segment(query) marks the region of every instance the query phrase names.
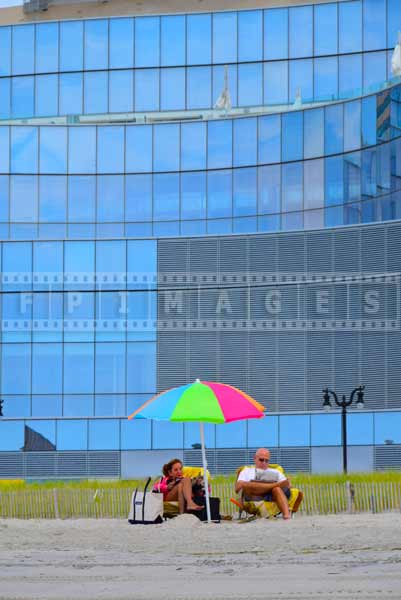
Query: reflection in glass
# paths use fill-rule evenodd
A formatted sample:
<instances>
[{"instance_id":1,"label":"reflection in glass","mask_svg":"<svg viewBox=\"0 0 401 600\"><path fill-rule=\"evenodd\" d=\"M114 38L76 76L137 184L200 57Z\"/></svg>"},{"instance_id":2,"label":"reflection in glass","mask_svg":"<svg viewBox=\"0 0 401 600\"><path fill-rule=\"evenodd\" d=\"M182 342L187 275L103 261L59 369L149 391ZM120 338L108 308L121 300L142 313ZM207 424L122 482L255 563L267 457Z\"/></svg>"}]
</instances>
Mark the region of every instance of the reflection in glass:
<instances>
[{"instance_id":1,"label":"reflection in glass","mask_svg":"<svg viewBox=\"0 0 401 600\"><path fill-rule=\"evenodd\" d=\"M282 160L285 161L299 160L303 158L303 112L299 111L298 112L283 114L282 119Z\"/></svg>"},{"instance_id":2,"label":"reflection in glass","mask_svg":"<svg viewBox=\"0 0 401 600\"><path fill-rule=\"evenodd\" d=\"M295 446L310 446L310 416L306 415L298 416L292 415L290 416L280 416L279 437L279 445L288 447Z\"/></svg>"},{"instance_id":3,"label":"reflection in glass","mask_svg":"<svg viewBox=\"0 0 401 600\"><path fill-rule=\"evenodd\" d=\"M176 16L161 16L161 66L176 66L185 64L186 22L185 16L180 15Z\"/></svg>"},{"instance_id":4,"label":"reflection in glass","mask_svg":"<svg viewBox=\"0 0 401 600\"><path fill-rule=\"evenodd\" d=\"M88 444L88 424L87 420L81 420L59 420L57 423L57 450L61 451L66 450L74 451L79 450L87 450Z\"/></svg>"},{"instance_id":5,"label":"reflection in glass","mask_svg":"<svg viewBox=\"0 0 401 600\"><path fill-rule=\"evenodd\" d=\"M262 60L262 19L263 15L262 11L252 10L254 11L240 11L238 14L238 62L257 61Z\"/></svg>"},{"instance_id":6,"label":"reflection in glass","mask_svg":"<svg viewBox=\"0 0 401 600\"><path fill-rule=\"evenodd\" d=\"M337 446L341 445L341 416L338 414L320 414L316 415L311 415L311 446Z\"/></svg>"},{"instance_id":7,"label":"reflection in glass","mask_svg":"<svg viewBox=\"0 0 401 600\"><path fill-rule=\"evenodd\" d=\"M237 13L233 12L212 13L213 25L212 29L213 33L213 63L232 63L237 61Z\"/></svg>"},{"instance_id":8,"label":"reflection in glass","mask_svg":"<svg viewBox=\"0 0 401 600\"><path fill-rule=\"evenodd\" d=\"M88 432L89 436L88 447L89 450L120 450L120 435L119 430L120 421L116 419L89 419L88 426Z\"/></svg>"},{"instance_id":9,"label":"reflection in glass","mask_svg":"<svg viewBox=\"0 0 401 600\"><path fill-rule=\"evenodd\" d=\"M314 109L305 111L304 116L304 157L305 159L324 155L324 109Z\"/></svg>"},{"instance_id":10,"label":"reflection in glass","mask_svg":"<svg viewBox=\"0 0 401 600\"><path fill-rule=\"evenodd\" d=\"M314 53L312 52L313 38L313 6L305 6L303 7L297 7L289 9L289 54L290 58L296 58L310 56Z\"/></svg>"},{"instance_id":11,"label":"reflection in glass","mask_svg":"<svg viewBox=\"0 0 401 600\"><path fill-rule=\"evenodd\" d=\"M183 449L183 424L181 423L154 421L152 423L153 430L152 443L152 449Z\"/></svg>"},{"instance_id":12,"label":"reflection in glass","mask_svg":"<svg viewBox=\"0 0 401 600\"><path fill-rule=\"evenodd\" d=\"M388 445L401 443L401 412L384 412L382 413L375 413L374 418L374 444L384 444Z\"/></svg>"},{"instance_id":13,"label":"reflection in glass","mask_svg":"<svg viewBox=\"0 0 401 600\"><path fill-rule=\"evenodd\" d=\"M238 422L228 423L220 425L216 425L216 448L237 448L246 447L246 443L247 423L244 421L236 421Z\"/></svg>"},{"instance_id":14,"label":"reflection in glass","mask_svg":"<svg viewBox=\"0 0 401 600\"><path fill-rule=\"evenodd\" d=\"M59 49L58 45L59 41L59 27L58 23L38 23L36 26L36 73L46 73L58 71L58 65Z\"/></svg>"},{"instance_id":15,"label":"reflection in glass","mask_svg":"<svg viewBox=\"0 0 401 600\"><path fill-rule=\"evenodd\" d=\"M134 18L113 18L109 20L109 62L110 69L125 68L133 68L133 49L134 27Z\"/></svg>"},{"instance_id":16,"label":"reflection in glass","mask_svg":"<svg viewBox=\"0 0 401 600\"><path fill-rule=\"evenodd\" d=\"M281 158L281 120L280 115L273 115L269 116L261 117L258 120L259 131L258 132L258 160L259 164L272 163L280 162Z\"/></svg>"},{"instance_id":17,"label":"reflection in glass","mask_svg":"<svg viewBox=\"0 0 401 600\"><path fill-rule=\"evenodd\" d=\"M264 59L275 59L288 58L288 9L264 10Z\"/></svg>"},{"instance_id":18,"label":"reflection in glass","mask_svg":"<svg viewBox=\"0 0 401 600\"><path fill-rule=\"evenodd\" d=\"M354 0L349 2L339 3L339 54L351 52L360 52L362 49L362 3L358 0Z\"/></svg>"},{"instance_id":19,"label":"reflection in glass","mask_svg":"<svg viewBox=\"0 0 401 600\"><path fill-rule=\"evenodd\" d=\"M144 17L135 19L135 63L136 67L143 67L158 66L160 62L160 21L159 17Z\"/></svg>"},{"instance_id":20,"label":"reflection in glass","mask_svg":"<svg viewBox=\"0 0 401 600\"><path fill-rule=\"evenodd\" d=\"M279 61L275 62L264 63L264 104L284 104L288 102L288 61Z\"/></svg>"},{"instance_id":21,"label":"reflection in glass","mask_svg":"<svg viewBox=\"0 0 401 600\"><path fill-rule=\"evenodd\" d=\"M20 451L24 444L24 421L3 421L3 419L0 423L0 451Z\"/></svg>"},{"instance_id":22,"label":"reflection in glass","mask_svg":"<svg viewBox=\"0 0 401 600\"><path fill-rule=\"evenodd\" d=\"M338 33L337 28L337 4L333 3L325 5L316 5L314 8L314 56L336 54L337 52L337 37Z\"/></svg>"},{"instance_id":23,"label":"reflection in glass","mask_svg":"<svg viewBox=\"0 0 401 600\"><path fill-rule=\"evenodd\" d=\"M74 21L61 21L59 25L60 27L60 71L79 71L83 69L83 21L76 20Z\"/></svg>"}]
</instances>

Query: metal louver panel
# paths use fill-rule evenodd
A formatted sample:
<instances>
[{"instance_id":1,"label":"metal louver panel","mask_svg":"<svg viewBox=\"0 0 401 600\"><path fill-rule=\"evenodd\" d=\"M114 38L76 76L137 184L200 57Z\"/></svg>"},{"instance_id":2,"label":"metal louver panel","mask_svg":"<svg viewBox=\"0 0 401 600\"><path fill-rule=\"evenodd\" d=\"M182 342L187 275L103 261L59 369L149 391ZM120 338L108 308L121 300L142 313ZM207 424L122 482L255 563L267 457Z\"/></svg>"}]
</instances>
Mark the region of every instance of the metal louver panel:
<instances>
[{"instance_id":1,"label":"metal louver panel","mask_svg":"<svg viewBox=\"0 0 401 600\"><path fill-rule=\"evenodd\" d=\"M27 479L59 479L97 477L120 478L120 451L90 451L58 452L46 451L44 452L18 452L0 453L0 477L6 478L9 476Z\"/></svg>"},{"instance_id":2,"label":"metal louver panel","mask_svg":"<svg viewBox=\"0 0 401 600\"><path fill-rule=\"evenodd\" d=\"M401 445L389 445L385 446L378 446L374 448L374 470L401 470Z\"/></svg>"}]
</instances>

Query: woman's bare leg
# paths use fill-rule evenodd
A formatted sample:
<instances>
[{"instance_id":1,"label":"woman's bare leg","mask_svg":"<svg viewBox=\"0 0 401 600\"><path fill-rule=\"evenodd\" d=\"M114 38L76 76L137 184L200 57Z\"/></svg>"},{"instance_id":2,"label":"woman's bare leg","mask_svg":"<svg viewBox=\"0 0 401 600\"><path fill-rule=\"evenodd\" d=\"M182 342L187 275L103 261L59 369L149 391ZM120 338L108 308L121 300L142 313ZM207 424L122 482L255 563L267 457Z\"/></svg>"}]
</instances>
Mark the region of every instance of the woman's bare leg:
<instances>
[{"instance_id":1,"label":"woman's bare leg","mask_svg":"<svg viewBox=\"0 0 401 600\"><path fill-rule=\"evenodd\" d=\"M178 494L179 508L180 514L184 513L185 509L190 510L199 510L203 507L198 506L193 500L192 495L192 483L190 478L184 477L178 485Z\"/></svg>"}]
</instances>

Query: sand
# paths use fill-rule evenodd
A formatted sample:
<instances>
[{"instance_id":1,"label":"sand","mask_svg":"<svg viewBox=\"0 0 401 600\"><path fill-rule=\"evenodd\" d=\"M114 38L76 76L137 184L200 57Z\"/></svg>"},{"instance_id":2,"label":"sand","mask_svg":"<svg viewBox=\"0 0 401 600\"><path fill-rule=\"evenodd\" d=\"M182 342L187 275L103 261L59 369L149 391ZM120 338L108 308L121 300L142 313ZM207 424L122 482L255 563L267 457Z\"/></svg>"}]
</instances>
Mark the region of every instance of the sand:
<instances>
[{"instance_id":1,"label":"sand","mask_svg":"<svg viewBox=\"0 0 401 600\"><path fill-rule=\"evenodd\" d=\"M226 599L236 600L271 598L276 600L401 599L401 513L373 515L298 516L291 521L275 520L259 520L247 523L226 522L208 525L200 523L195 517L187 514L158 526L131 526L121 520L0 520L0 599L80 600L97 599L175 600Z\"/></svg>"}]
</instances>

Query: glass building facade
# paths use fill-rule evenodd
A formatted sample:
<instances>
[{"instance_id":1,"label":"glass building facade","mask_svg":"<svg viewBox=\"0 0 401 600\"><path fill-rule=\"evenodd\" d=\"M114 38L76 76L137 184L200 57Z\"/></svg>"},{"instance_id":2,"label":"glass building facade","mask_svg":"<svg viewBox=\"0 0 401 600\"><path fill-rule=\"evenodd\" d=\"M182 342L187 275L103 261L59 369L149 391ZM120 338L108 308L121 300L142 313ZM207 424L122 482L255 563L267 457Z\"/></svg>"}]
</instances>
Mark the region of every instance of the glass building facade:
<instances>
[{"instance_id":1,"label":"glass building facade","mask_svg":"<svg viewBox=\"0 0 401 600\"><path fill-rule=\"evenodd\" d=\"M0 260L1 267L0 476L48 477L129 476L140 474L144 462L157 473L162 459L174 450L187 461L197 462L197 426L126 420L126 416L157 391L201 377L238 385L266 405L271 416L260 422L207 427L208 459L214 471L225 471L251 457L254 447L268 445L276 458L294 470L336 470L341 468L340 414L321 415L321 389L328 385L345 394L361 383L366 384L366 410L348 417L351 469L376 469L401 465L400 314L401 228L401 78L392 77L391 59L401 21L400 0L345 0L301 6L193 14L136 16L3 25L0 29ZM226 77L232 107L214 109ZM270 294L280 296L284 308L274 315L268 309Z\"/></svg>"}]
</instances>

